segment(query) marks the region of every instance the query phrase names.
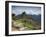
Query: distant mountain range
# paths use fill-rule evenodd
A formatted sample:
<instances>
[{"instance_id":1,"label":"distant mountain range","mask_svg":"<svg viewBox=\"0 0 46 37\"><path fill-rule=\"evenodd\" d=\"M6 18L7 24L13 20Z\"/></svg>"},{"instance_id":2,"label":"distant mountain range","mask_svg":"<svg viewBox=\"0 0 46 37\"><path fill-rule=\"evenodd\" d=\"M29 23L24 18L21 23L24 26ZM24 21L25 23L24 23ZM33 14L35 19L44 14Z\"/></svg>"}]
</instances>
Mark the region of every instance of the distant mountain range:
<instances>
[{"instance_id":1,"label":"distant mountain range","mask_svg":"<svg viewBox=\"0 0 46 37\"><path fill-rule=\"evenodd\" d=\"M23 16L26 17L30 19L31 17L31 19L36 21L41 22L41 15L28 15L30 14ZM19 15L17 15L16 18L21 19L22 18L21 14Z\"/></svg>"},{"instance_id":2,"label":"distant mountain range","mask_svg":"<svg viewBox=\"0 0 46 37\"><path fill-rule=\"evenodd\" d=\"M41 22L41 15L32 15L32 19L37 21L40 22Z\"/></svg>"}]
</instances>

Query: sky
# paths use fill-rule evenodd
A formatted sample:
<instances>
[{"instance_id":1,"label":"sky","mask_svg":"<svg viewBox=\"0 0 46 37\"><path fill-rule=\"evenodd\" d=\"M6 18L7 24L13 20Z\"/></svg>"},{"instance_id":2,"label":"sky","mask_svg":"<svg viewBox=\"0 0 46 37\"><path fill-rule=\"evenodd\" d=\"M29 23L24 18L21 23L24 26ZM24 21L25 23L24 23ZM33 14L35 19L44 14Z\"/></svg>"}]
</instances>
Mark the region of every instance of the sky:
<instances>
[{"instance_id":1,"label":"sky","mask_svg":"<svg viewBox=\"0 0 46 37\"><path fill-rule=\"evenodd\" d=\"M12 6L12 13L17 14L15 15L23 14L21 13L25 11L27 13L25 14L33 15L37 15L41 14L41 7L37 7L25 6Z\"/></svg>"}]
</instances>

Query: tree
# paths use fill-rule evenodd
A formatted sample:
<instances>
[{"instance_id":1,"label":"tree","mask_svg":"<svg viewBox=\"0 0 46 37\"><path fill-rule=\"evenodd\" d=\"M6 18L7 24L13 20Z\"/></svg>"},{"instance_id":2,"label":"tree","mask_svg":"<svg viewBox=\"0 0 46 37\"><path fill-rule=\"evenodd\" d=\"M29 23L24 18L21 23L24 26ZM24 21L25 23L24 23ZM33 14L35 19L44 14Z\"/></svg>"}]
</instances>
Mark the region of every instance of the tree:
<instances>
[{"instance_id":1,"label":"tree","mask_svg":"<svg viewBox=\"0 0 46 37\"><path fill-rule=\"evenodd\" d=\"M12 14L12 16L15 16L15 14Z\"/></svg>"},{"instance_id":2,"label":"tree","mask_svg":"<svg viewBox=\"0 0 46 37\"><path fill-rule=\"evenodd\" d=\"M12 19L15 20L16 20L16 18L15 14L12 14Z\"/></svg>"}]
</instances>

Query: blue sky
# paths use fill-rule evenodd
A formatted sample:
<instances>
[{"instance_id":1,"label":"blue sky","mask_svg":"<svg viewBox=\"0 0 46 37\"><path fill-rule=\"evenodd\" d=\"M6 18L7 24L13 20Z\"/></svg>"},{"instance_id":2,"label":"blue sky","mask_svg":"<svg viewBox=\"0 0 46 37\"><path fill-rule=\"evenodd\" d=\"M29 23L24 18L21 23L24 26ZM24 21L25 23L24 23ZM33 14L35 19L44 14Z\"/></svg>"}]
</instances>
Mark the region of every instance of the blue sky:
<instances>
[{"instance_id":1,"label":"blue sky","mask_svg":"<svg viewBox=\"0 0 46 37\"><path fill-rule=\"evenodd\" d=\"M37 15L41 14L41 7L37 7L25 6L12 6L12 13L16 14L17 15L18 15L25 11L27 13L25 14L35 15L33 14Z\"/></svg>"}]
</instances>

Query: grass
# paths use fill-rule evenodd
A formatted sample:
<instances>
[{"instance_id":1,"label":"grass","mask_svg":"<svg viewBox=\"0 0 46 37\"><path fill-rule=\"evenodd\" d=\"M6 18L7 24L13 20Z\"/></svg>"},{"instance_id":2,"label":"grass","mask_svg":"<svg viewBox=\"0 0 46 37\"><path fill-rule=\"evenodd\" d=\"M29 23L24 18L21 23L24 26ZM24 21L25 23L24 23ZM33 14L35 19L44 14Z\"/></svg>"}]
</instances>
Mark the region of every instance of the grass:
<instances>
[{"instance_id":1,"label":"grass","mask_svg":"<svg viewBox=\"0 0 46 37\"><path fill-rule=\"evenodd\" d=\"M31 29L29 30L33 29L33 24L32 26L31 22L29 22L23 19L20 19L16 20L17 25L18 24L23 23L20 25L24 25L23 26L28 28L26 29Z\"/></svg>"},{"instance_id":2,"label":"grass","mask_svg":"<svg viewBox=\"0 0 46 37\"><path fill-rule=\"evenodd\" d=\"M15 21L16 25L21 26L19 27L23 26L21 27L27 27L27 30L38 30L40 27L40 22L38 25L38 22L31 19L33 21L30 21L24 18L22 19L15 19L15 17L12 19Z\"/></svg>"}]
</instances>

